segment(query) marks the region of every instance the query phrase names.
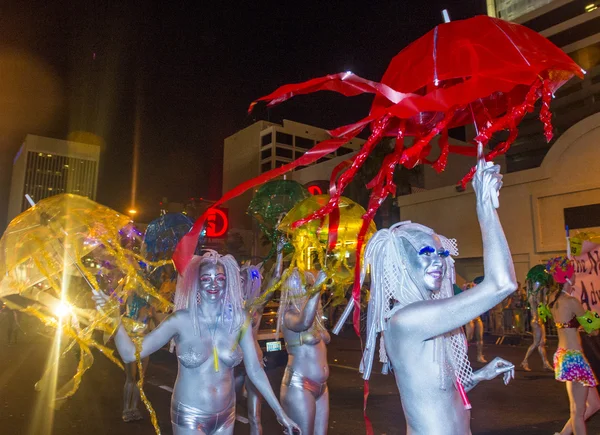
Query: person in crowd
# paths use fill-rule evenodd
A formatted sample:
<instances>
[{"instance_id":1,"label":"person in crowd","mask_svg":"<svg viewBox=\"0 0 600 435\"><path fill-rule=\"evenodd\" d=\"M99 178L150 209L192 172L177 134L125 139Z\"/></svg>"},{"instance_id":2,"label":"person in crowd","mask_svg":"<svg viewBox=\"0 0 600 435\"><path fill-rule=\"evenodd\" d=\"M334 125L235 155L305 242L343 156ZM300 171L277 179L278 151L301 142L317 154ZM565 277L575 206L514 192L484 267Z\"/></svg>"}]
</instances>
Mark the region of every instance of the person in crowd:
<instances>
[{"instance_id":1,"label":"person in crowd","mask_svg":"<svg viewBox=\"0 0 600 435\"><path fill-rule=\"evenodd\" d=\"M123 421L128 422L140 420L143 418L139 407L140 395L137 383L139 377L137 363L135 362L125 363L125 373L126 377L123 395L123 408L122 417ZM127 311L126 315L138 333L146 333L150 331L152 327L156 325L160 322L157 316L156 310L149 304L147 300L134 293L128 300L126 305ZM149 362L149 356L142 360L142 377L146 370Z\"/></svg>"},{"instance_id":2,"label":"person in crowd","mask_svg":"<svg viewBox=\"0 0 600 435\"><path fill-rule=\"evenodd\" d=\"M470 343L474 338L476 340L477 354L477 361L481 363L488 363L483 354L483 343L484 327L483 322L480 315L470 321L465 326L465 334L468 342ZM467 291L476 285L472 282L468 282L463 287L463 291Z\"/></svg>"},{"instance_id":3,"label":"person in crowd","mask_svg":"<svg viewBox=\"0 0 600 435\"><path fill-rule=\"evenodd\" d=\"M554 289L554 293L550 295L548 307L557 329L558 337L558 347L554 357L555 380L564 381L569 399L570 411L570 417L564 428L576 435L587 435L586 421L599 408L588 406L590 391L596 388L598 384L597 380L583 352L578 330L581 325L587 332L597 334L600 327L600 316L596 313L585 310L578 299L572 296L575 279L573 263L567 258L563 257L557 257L549 261L546 268L558 285Z\"/></svg>"},{"instance_id":4,"label":"person in crowd","mask_svg":"<svg viewBox=\"0 0 600 435\"><path fill-rule=\"evenodd\" d=\"M311 272L307 272L305 277L301 276L298 270L294 269L282 285L282 294L278 316L278 329L282 329L288 353L288 361L281 384L280 399L285 410L300 427L303 435L325 435L328 429L329 409L329 391L327 385L329 370L327 358L327 345L330 341L330 335L322 323L321 288L327 278L323 271L318 273L316 280Z\"/></svg>"},{"instance_id":5,"label":"person in crowd","mask_svg":"<svg viewBox=\"0 0 600 435\"><path fill-rule=\"evenodd\" d=\"M452 255L459 254L455 242L437 234L429 228L415 223L402 222L377 232L370 240L366 248L364 270L369 269L371 278L371 297L368 307L367 338L361 368L365 380L370 377L378 332L383 332L379 348L380 359L385 365L391 365L400 394L408 431L412 435L462 435L470 433L470 405L466 393L483 380L490 380L501 374L507 384L514 376L514 365L498 357L478 371L473 372L467 358L466 339L460 327L501 302L516 290L516 279L510 252L496 210L501 180L498 167L480 160L473 182L475 192L477 213L483 238L484 280L469 291L453 296L453 285L455 277Z\"/></svg>"},{"instance_id":6,"label":"person in crowd","mask_svg":"<svg viewBox=\"0 0 600 435\"><path fill-rule=\"evenodd\" d=\"M527 296L531 318L531 323L533 342L529 347L520 366L526 371L531 371L528 360L532 353L537 349L543 364L544 370L554 371L554 369L548 360L546 349L546 331L545 324L541 319L538 310L541 304L543 307L547 302L547 298L548 292L552 285L552 278L545 270L545 265L537 265L529 270L526 280L527 292Z\"/></svg>"},{"instance_id":7,"label":"person in crowd","mask_svg":"<svg viewBox=\"0 0 600 435\"><path fill-rule=\"evenodd\" d=\"M193 256L178 282L175 300L176 310L157 327L139 341L139 358L146 358L172 340L175 344L178 362L178 374L171 401L171 420L174 435L211 434L233 434L235 418L235 390L233 368L243 360L249 378L274 411L286 434L298 432L299 428L287 415L278 402L258 357L249 317L243 309L239 268L235 259L229 255L221 256L215 251L207 251L203 256ZM121 323L115 335L115 343L122 359L128 363L136 360L136 346ZM101 311L110 298L103 293L94 292L94 300Z\"/></svg>"},{"instance_id":8,"label":"person in crowd","mask_svg":"<svg viewBox=\"0 0 600 435\"><path fill-rule=\"evenodd\" d=\"M275 292L265 293L265 291L270 290L274 284L280 280L283 266L283 255L284 241L282 240L278 243L276 260L271 278L263 289L262 268L262 263L258 265L244 264L240 270L240 274L244 307L250 318L256 351L260 361L263 361L263 352L257 340L258 332L264 308L272 298ZM261 420L262 396L247 375L243 365L238 365L235 370L236 386L237 391L244 390L247 397L248 420L251 435L259 435L263 433Z\"/></svg>"}]
</instances>

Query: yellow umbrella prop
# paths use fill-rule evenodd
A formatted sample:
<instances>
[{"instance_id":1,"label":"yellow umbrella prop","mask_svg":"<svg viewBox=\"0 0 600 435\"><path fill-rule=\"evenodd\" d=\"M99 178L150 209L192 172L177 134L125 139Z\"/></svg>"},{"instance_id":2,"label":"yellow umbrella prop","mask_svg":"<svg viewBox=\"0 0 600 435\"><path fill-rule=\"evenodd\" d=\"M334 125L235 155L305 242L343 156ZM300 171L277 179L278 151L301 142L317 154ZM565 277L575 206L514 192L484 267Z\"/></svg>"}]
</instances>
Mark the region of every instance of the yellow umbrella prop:
<instances>
[{"instance_id":1,"label":"yellow umbrella prop","mask_svg":"<svg viewBox=\"0 0 600 435\"><path fill-rule=\"evenodd\" d=\"M340 197L339 208L339 223L337 229L337 241L332 250L328 249L330 215L321 220L311 221L293 230L292 224L324 206L329 200L329 195L314 195L298 203L284 218L279 226L279 230L287 234L295 248L290 269L297 266L303 276L302 272L319 269L324 270L330 279L334 304L341 302L344 298L345 290L354 280L355 255L356 251L358 234L362 225L362 219L366 211L362 206L345 197ZM369 229L365 237L365 244L376 231L375 224L371 222Z\"/></svg>"},{"instance_id":2,"label":"yellow umbrella prop","mask_svg":"<svg viewBox=\"0 0 600 435\"><path fill-rule=\"evenodd\" d=\"M59 400L75 394L83 374L93 363L91 348L97 348L120 367L120 362L112 355L112 351L96 341L93 337L94 330L104 331L105 335L111 335L117 325L120 314L120 306L132 292L151 297L157 306L166 307L170 305L146 279L146 271L169 262L146 263L132 248L131 238L136 234L131 229L129 218L91 200L77 195L63 194L44 199L15 218L10 224L0 240L0 299L12 294L18 294L27 300L27 304L18 305L13 302L11 306L37 318L47 325L55 327L71 340L63 353L78 345L80 350L80 359L76 375L56 393ZM109 292L114 302L100 314L91 303L91 290ZM154 411L142 392L142 396L158 432ZM134 330L139 329L139 325L131 325Z\"/></svg>"}]
</instances>

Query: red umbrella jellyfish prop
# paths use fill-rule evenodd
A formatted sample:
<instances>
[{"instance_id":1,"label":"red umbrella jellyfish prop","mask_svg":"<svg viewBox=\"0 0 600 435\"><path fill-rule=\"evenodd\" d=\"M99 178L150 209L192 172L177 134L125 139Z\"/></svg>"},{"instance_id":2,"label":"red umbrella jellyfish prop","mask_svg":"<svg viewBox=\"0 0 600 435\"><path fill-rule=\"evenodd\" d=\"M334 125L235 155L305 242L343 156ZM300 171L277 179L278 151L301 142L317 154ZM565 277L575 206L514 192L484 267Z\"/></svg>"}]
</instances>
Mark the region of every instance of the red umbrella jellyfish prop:
<instances>
[{"instance_id":1,"label":"red umbrella jellyfish prop","mask_svg":"<svg viewBox=\"0 0 600 435\"><path fill-rule=\"evenodd\" d=\"M252 103L249 111L261 100L272 106L298 95L327 90L350 96L371 92L375 96L368 116L358 122L329 131L332 139L318 144L298 160L266 173L235 188L218 201L217 205L251 188L301 165L309 164L346 143L370 125L371 135L358 153L349 160L338 179L332 176L330 200L325 206L293 224L295 228L315 219L321 219L336 210L343 192L383 136L396 137L395 150L387 155L377 175L367 186L372 191L358 240L357 253L361 252L364 236L379 206L389 194L395 195L396 186L393 182L393 172L398 164L410 168L420 164L430 164L438 172L444 171L449 153L478 156L478 144L484 148L496 132L507 130L510 137L483 156L488 161L507 151L517 135L517 126L526 114L533 111L536 102L541 99L540 117L547 141L552 138L551 114L549 108L553 93L575 75L582 77L584 71L561 50L545 38L524 26L485 16L441 24L394 56L381 82L368 81L349 72L330 75L297 84L286 85ZM193 252L204 219L202 216L178 247L174 259L179 271ZM449 146L448 129L475 123L477 134L473 146ZM439 133L439 158L431 160L431 141ZM356 267L353 295L358 306L360 267ZM461 182L464 186L474 175L474 167ZM415 137L412 146L404 146L405 136ZM358 309L353 313L357 321Z\"/></svg>"}]
</instances>

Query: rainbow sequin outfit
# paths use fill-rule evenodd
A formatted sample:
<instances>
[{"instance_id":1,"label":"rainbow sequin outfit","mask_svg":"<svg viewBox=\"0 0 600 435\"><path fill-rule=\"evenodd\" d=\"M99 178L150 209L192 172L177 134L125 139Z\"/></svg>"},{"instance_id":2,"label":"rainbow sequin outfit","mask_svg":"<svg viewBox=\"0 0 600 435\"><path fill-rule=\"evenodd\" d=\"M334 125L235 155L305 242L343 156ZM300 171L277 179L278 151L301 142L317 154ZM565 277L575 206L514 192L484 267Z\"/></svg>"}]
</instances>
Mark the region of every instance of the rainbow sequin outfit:
<instances>
[{"instance_id":1,"label":"rainbow sequin outfit","mask_svg":"<svg viewBox=\"0 0 600 435\"><path fill-rule=\"evenodd\" d=\"M575 382L579 382L583 385L589 387L596 387L598 383L587 360L581 351L561 348L558 348L554 356L555 378L556 380L564 382L570 381Z\"/></svg>"}]
</instances>

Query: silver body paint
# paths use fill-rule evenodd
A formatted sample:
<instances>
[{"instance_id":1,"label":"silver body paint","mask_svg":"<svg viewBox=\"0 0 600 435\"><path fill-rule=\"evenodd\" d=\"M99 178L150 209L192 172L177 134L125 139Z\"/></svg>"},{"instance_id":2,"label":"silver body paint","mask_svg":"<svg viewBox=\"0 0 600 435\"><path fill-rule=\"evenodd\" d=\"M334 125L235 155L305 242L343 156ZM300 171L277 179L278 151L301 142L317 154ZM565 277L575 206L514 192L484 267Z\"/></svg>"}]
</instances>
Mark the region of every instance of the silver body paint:
<instances>
[{"instance_id":1,"label":"silver body paint","mask_svg":"<svg viewBox=\"0 0 600 435\"><path fill-rule=\"evenodd\" d=\"M219 415L229 409L235 398L233 367L243 359L247 375L275 412L286 433L291 434L297 427L282 409L274 394L257 354L255 342L251 329L244 326L232 330L230 321L224 309L226 283L232 276L226 276L222 262L225 257L219 256L219 263L208 262L199 265L197 294L190 296L190 301L199 297L194 320L190 314L191 310L180 309L168 317L155 329L143 338L141 355L143 359L166 345L171 339L175 339L178 361L178 373L172 396L172 408L176 408L179 403L196 410L204 415ZM124 362L135 362L135 346L121 324L115 336L116 347ZM229 300L242 307L238 264L230 257L235 266L228 266L235 283L227 287ZM192 429L173 424L173 434L178 435L187 435L208 433L233 434L233 424L206 433L202 428ZM108 299L107 295L95 293L94 299L100 309ZM219 368L215 370L213 345L217 350ZM248 325L250 321L245 312L243 325ZM197 326L199 334L195 332Z\"/></svg>"},{"instance_id":2,"label":"silver body paint","mask_svg":"<svg viewBox=\"0 0 600 435\"><path fill-rule=\"evenodd\" d=\"M281 403L287 413L301 428L303 435L323 435L327 433L329 413L329 392L326 385L329 374L329 368L327 360L327 345L330 340L330 336L318 317L322 315L320 292L316 292L311 298L302 297L291 302L284 310L281 325L288 353L288 363L280 392ZM320 272L315 286L322 284L326 278L324 273ZM284 286L289 285L292 281L301 286L299 276L297 280L289 279ZM292 292L294 296L299 296L298 289L284 289L284 291ZM300 290L300 294L305 294L307 290Z\"/></svg>"},{"instance_id":3,"label":"silver body paint","mask_svg":"<svg viewBox=\"0 0 600 435\"><path fill-rule=\"evenodd\" d=\"M402 238L393 246L406 252L406 257L401 260L416 289L421 289L422 299L405 305L396 304L383 332L385 348L394 373L407 423L407 433L411 435L461 435L470 434L470 411L466 409L452 377L440 377L441 369L435 347L436 338L454 331L499 303L517 289L514 269L510 252L495 207L501 183L499 167L480 163L473 182L475 192L477 213L482 233L485 279L469 291L443 299L435 299L433 295L427 297L427 292L435 294L440 288L439 272L446 273L446 266L440 254L443 248L437 236L415 231L410 234L412 242L421 246L411 245L407 239ZM467 392L482 380L490 380L502 373L505 384L514 376L514 365L501 359L497 358L483 368L472 374L470 385L464 385ZM436 249L426 257L418 253L426 246Z\"/></svg>"}]
</instances>

